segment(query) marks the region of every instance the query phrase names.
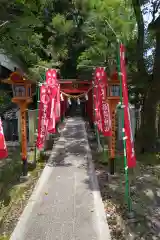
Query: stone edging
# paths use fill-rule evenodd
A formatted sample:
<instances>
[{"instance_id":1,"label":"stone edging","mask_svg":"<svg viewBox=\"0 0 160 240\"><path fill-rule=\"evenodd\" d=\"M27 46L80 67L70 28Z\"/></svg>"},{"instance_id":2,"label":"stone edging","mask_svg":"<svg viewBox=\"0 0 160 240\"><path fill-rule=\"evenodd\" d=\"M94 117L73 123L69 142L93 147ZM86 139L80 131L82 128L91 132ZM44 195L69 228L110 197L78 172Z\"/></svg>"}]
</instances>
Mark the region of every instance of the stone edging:
<instances>
[{"instance_id":1,"label":"stone edging","mask_svg":"<svg viewBox=\"0 0 160 240\"><path fill-rule=\"evenodd\" d=\"M86 130L85 125L85 121L83 126L84 128L84 135L86 143L86 147L88 163L88 172L91 184L93 194L95 209L96 217L96 221L98 226L97 229L99 240L111 240L111 237L109 227L107 221L103 203L100 191L97 177L95 171L94 163L93 163L92 159L91 148L90 150L88 139Z\"/></svg>"}]
</instances>

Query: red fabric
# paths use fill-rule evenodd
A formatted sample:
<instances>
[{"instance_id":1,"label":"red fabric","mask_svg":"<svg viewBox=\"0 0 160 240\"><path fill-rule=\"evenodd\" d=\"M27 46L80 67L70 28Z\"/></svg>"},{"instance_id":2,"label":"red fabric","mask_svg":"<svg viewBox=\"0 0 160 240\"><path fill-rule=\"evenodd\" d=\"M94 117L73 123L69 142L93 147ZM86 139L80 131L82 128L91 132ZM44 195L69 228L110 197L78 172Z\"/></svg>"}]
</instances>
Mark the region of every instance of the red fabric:
<instances>
[{"instance_id":1,"label":"red fabric","mask_svg":"<svg viewBox=\"0 0 160 240\"><path fill-rule=\"evenodd\" d=\"M98 85L98 93L97 100L95 100L99 103L97 103L99 112L100 125L99 129L105 137L106 136L111 136L112 134L111 123L110 110L109 105L107 102L106 94L107 84L107 76L105 71L104 68L99 68L101 67L97 68L96 69L96 81Z\"/></svg>"},{"instance_id":2,"label":"red fabric","mask_svg":"<svg viewBox=\"0 0 160 240\"><path fill-rule=\"evenodd\" d=\"M129 108L128 99L127 79L127 78L125 62L125 48L122 43L120 46L120 62L122 77L122 90L123 96L124 114L124 120L125 136L127 137L126 142L126 149L128 165L129 168L132 168L136 166L136 158L134 149L134 145L132 133L131 125Z\"/></svg>"},{"instance_id":3,"label":"red fabric","mask_svg":"<svg viewBox=\"0 0 160 240\"><path fill-rule=\"evenodd\" d=\"M55 121L55 100L57 93L57 89L56 87L48 86L48 90L50 95L50 101L48 105L48 130L49 133L54 133L56 132Z\"/></svg>"},{"instance_id":4,"label":"red fabric","mask_svg":"<svg viewBox=\"0 0 160 240\"><path fill-rule=\"evenodd\" d=\"M60 85L58 84L57 88L57 92L55 106L55 115L56 113L55 118L56 124L60 119Z\"/></svg>"},{"instance_id":5,"label":"red fabric","mask_svg":"<svg viewBox=\"0 0 160 240\"><path fill-rule=\"evenodd\" d=\"M47 85L52 86L53 86L57 84L57 71L54 69L49 69L46 73L46 81Z\"/></svg>"},{"instance_id":6,"label":"red fabric","mask_svg":"<svg viewBox=\"0 0 160 240\"><path fill-rule=\"evenodd\" d=\"M57 102L58 86L57 73L55 69L49 69L46 73L46 83L48 86L48 91L50 102L49 100L48 109L48 129L47 129L49 133L55 133L56 131L56 106Z\"/></svg>"},{"instance_id":7,"label":"red fabric","mask_svg":"<svg viewBox=\"0 0 160 240\"><path fill-rule=\"evenodd\" d=\"M38 125L38 133L36 145L38 149L42 149L44 147L44 143L46 138L48 123L48 119L47 115L48 105L50 99L48 93L48 86L43 84L40 88L40 101L39 108Z\"/></svg>"},{"instance_id":8,"label":"red fabric","mask_svg":"<svg viewBox=\"0 0 160 240\"><path fill-rule=\"evenodd\" d=\"M5 139L3 131L2 122L0 117L0 159L3 159L7 157L8 155L8 151L6 145Z\"/></svg>"},{"instance_id":9,"label":"red fabric","mask_svg":"<svg viewBox=\"0 0 160 240\"><path fill-rule=\"evenodd\" d=\"M99 103L100 105L99 93L100 95L99 86L98 79L99 71L97 67L95 71L94 84L93 93L94 109L95 112L94 117L94 121L97 126L97 127L100 132L102 131L101 116L100 112L100 108Z\"/></svg>"}]
</instances>

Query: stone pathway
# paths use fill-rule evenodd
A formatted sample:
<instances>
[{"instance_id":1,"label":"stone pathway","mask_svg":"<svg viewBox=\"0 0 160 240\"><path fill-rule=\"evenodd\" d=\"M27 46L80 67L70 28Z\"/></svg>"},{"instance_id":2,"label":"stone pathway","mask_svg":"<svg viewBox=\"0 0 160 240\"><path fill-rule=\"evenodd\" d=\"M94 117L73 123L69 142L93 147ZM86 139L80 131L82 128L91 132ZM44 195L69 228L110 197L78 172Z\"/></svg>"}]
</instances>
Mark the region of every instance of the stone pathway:
<instances>
[{"instance_id":1,"label":"stone pathway","mask_svg":"<svg viewBox=\"0 0 160 240\"><path fill-rule=\"evenodd\" d=\"M111 240L107 222L105 218L104 208L97 183L97 181L91 159L90 150L88 147L88 142L86 138L85 125L84 121L80 118L71 118L66 121L66 126L59 140L53 150L48 163L44 170L30 199L10 239L13 240Z\"/></svg>"}]
</instances>

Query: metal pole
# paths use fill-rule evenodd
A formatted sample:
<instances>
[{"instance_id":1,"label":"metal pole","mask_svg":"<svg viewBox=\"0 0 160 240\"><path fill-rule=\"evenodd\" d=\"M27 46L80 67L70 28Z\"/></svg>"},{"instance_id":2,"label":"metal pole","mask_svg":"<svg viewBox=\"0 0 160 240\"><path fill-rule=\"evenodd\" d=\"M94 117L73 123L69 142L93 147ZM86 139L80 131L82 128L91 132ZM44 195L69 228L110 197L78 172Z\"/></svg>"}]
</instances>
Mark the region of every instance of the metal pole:
<instances>
[{"instance_id":1,"label":"metal pole","mask_svg":"<svg viewBox=\"0 0 160 240\"><path fill-rule=\"evenodd\" d=\"M115 111L113 111L111 112L112 120L112 135L110 140L109 141L109 145L111 152L110 154L111 156L109 160L109 171L112 176L115 174L115 148L116 150L115 141Z\"/></svg>"},{"instance_id":2,"label":"metal pole","mask_svg":"<svg viewBox=\"0 0 160 240\"><path fill-rule=\"evenodd\" d=\"M94 126L96 138L98 146L98 151L101 152L102 151L102 147L100 142L100 138L96 123L95 122L94 120ZM93 105L93 112L95 118L95 110L94 101L94 97L92 93ZM92 84L94 85L94 83ZM94 88L94 86L92 87Z\"/></svg>"},{"instance_id":3,"label":"metal pole","mask_svg":"<svg viewBox=\"0 0 160 240\"><path fill-rule=\"evenodd\" d=\"M36 101L37 99L36 106L36 132L35 134L37 138L38 124L38 113L39 107L40 93L40 83L37 83L36 86ZM35 140L35 144L34 155L34 164L36 168L37 154L36 139ZM45 79L45 74L43 74L42 76L41 74L41 79L42 79L44 83Z\"/></svg>"},{"instance_id":4,"label":"metal pole","mask_svg":"<svg viewBox=\"0 0 160 240\"><path fill-rule=\"evenodd\" d=\"M125 178L125 197L129 212L133 211L132 210L132 205L130 195L130 189L129 185L128 170L127 160L126 151L126 144L124 128L124 111L123 111L122 116L122 137L123 141L124 155L124 162ZM118 52L117 61L118 73L120 74L118 74L120 82L120 94L121 108L123 109L122 106L123 106L123 102L122 87L121 71L120 60L120 52L119 43L118 45Z\"/></svg>"},{"instance_id":5,"label":"metal pole","mask_svg":"<svg viewBox=\"0 0 160 240\"><path fill-rule=\"evenodd\" d=\"M105 143L105 138L103 135L101 139L102 139L103 156L103 163L108 163L108 157L106 152Z\"/></svg>"},{"instance_id":6,"label":"metal pole","mask_svg":"<svg viewBox=\"0 0 160 240\"><path fill-rule=\"evenodd\" d=\"M35 134L37 138L37 134L38 122L38 115L39 101L39 86L37 83L36 88L36 134ZM36 139L35 140L35 144L34 155L34 164L36 168L37 154Z\"/></svg>"},{"instance_id":7,"label":"metal pole","mask_svg":"<svg viewBox=\"0 0 160 240\"><path fill-rule=\"evenodd\" d=\"M97 138L98 150L100 152L102 152L102 146L101 145L99 132L97 127L95 123L94 122L95 127L96 137Z\"/></svg>"}]
</instances>

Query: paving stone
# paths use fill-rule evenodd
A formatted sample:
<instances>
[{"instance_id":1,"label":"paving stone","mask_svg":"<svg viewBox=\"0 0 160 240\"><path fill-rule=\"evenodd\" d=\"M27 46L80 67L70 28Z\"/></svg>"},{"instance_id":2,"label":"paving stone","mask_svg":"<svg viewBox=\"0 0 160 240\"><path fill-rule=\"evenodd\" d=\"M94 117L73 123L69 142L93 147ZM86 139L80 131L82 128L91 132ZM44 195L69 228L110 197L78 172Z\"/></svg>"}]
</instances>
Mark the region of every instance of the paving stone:
<instances>
[{"instance_id":1,"label":"paving stone","mask_svg":"<svg viewBox=\"0 0 160 240\"><path fill-rule=\"evenodd\" d=\"M82 126L83 120L81 119L67 119L66 130L63 134L63 141L59 140L61 147L66 150L62 154L60 153L50 161L50 166L52 170L51 174L40 193L31 213L25 225L25 231L21 231L21 235L18 239L11 238L15 240L89 240L97 240L99 239L96 232L96 227L95 218L96 220L94 201L92 191L90 187L89 178L87 172L86 143Z\"/></svg>"}]
</instances>

